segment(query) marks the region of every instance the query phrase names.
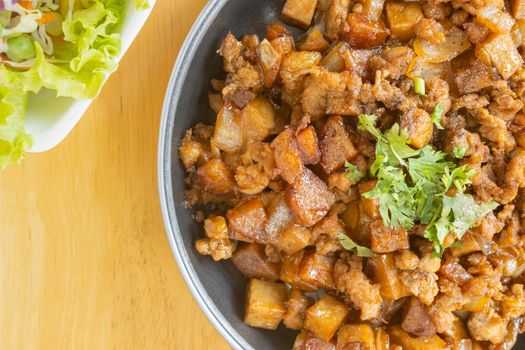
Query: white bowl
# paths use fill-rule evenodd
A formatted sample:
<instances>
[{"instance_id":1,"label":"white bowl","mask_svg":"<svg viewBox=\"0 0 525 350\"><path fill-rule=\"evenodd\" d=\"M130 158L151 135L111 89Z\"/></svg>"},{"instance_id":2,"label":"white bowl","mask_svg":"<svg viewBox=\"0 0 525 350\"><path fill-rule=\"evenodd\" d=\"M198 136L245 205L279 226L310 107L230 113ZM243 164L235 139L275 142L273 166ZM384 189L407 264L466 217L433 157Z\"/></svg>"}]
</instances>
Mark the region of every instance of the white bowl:
<instances>
[{"instance_id":1,"label":"white bowl","mask_svg":"<svg viewBox=\"0 0 525 350\"><path fill-rule=\"evenodd\" d=\"M30 152L44 152L58 145L69 133L77 123L94 99L77 100L65 97L56 97L55 91L43 89L40 93L29 95L28 108L26 118L26 131L33 136L33 145ZM150 8L145 10L136 10L134 4L134 0L128 0L127 5L120 30L122 37L122 49L120 54L116 60L119 61L128 49L140 31L149 16L156 1L157 0L149 0ZM51 98L54 103L49 103Z\"/></svg>"}]
</instances>

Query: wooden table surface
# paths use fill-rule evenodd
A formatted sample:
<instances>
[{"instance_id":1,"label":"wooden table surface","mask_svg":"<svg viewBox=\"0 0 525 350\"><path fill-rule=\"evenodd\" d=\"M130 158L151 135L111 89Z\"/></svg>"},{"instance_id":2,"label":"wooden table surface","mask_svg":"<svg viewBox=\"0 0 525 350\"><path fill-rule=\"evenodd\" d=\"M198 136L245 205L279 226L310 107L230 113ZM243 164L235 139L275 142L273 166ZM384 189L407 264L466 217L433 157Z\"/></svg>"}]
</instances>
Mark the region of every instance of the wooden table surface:
<instances>
[{"instance_id":1,"label":"wooden table surface","mask_svg":"<svg viewBox=\"0 0 525 350\"><path fill-rule=\"evenodd\" d=\"M0 350L34 349L210 349L219 350L230 348L209 323L193 300L181 277L169 247L162 221L157 190L156 160L159 122L164 93L177 53L192 23L205 4L204 0L158 0L152 16L122 61L118 72L113 75L96 101L66 140L53 150L43 154L30 154L21 165L11 167L0 174L0 305Z\"/></svg>"}]
</instances>

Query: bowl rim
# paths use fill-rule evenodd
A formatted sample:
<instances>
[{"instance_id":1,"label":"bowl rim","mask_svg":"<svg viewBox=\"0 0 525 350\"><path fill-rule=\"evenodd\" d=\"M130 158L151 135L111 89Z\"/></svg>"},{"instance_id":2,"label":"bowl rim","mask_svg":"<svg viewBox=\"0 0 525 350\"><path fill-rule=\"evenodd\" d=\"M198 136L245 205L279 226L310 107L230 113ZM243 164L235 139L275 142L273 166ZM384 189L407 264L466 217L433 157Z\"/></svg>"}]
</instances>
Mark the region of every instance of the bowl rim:
<instances>
[{"instance_id":1,"label":"bowl rim","mask_svg":"<svg viewBox=\"0 0 525 350\"><path fill-rule=\"evenodd\" d=\"M158 174L158 187L163 220L168 240L180 272L183 277L188 288L202 311L215 328L228 343L236 350L254 349L234 328L231 324L221 313L203 286L194 268L184 247L175 211L172 184L171 180L172 176L171 165L173 160L171 147L172 139L172 127L176 119L175 111L179 103L182 86L186 78L191 61L204 34L219 12L228 0L210 0L196 19L184 41L178 55L168 84L163 106L159 135L157 166Z\"/></svg>"}]
</instances>

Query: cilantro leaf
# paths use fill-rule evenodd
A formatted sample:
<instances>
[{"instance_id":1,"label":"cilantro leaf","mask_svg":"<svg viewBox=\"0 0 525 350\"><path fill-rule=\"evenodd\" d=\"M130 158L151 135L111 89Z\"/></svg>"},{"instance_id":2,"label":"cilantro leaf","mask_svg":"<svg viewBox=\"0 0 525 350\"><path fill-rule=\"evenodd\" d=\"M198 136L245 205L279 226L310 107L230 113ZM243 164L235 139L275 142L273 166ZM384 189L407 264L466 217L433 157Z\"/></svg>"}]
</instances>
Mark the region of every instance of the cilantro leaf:
<instances>
[{"instance_id":1,"label":"cilantro leaf","mask_svg":"<svg viewBox=\"0 0 525 350\"><path fill-rule=\"evenodd\" d=\"M404 159L416 156L419 154L419 150L414 149L409 146L408 133L404 130L400 130L399 126L396 122L385 134L385 137L387 140L390 147L391 158L396 159L399 164L405 164L403 159Z\"/></svg>"},{"instance_id":2,"label":"cilantro leaf","mask_svg":"<svg viewBox=\"0 0 525 350\"><path fill-rule=\"evenodd\" d=\"M369 132L377 139L375 154L376 158L370 169L370 174L378 179L373 189L363 194L364 198L379 199L379 209L384 225L397 229L401 226L406 229L411 229L416 222L426 225L424 236L434 243L434 254L440 257L444 250L444 240L451 231L459 239L485 215L497 207L496 202L477 203L472 196L463 193L476 171L465 166L458 166L453 159L443 152L434 149L429 145L417 150L410 147L406 131L400 130L399 125L395 124L383 134L375 126L376 116L361 115L359 119L359 128ZM443 106L437 105L432 117L434 122L440 127L439 121L443 112ZM447 195L453 187L455 191L455 196Z\"/></svg>"},{"instance_id":3,"label":"cilantro leaf","mask_svg":"<svg viewBox=\"0 0 525 350\"><path fill-rule=\"evenodd\" d=\"M357 256L362 257L374 257L375 255L369 248L362 246L359 245L346 235L341 232L336 234L336 236L339 240L340 244L342 245L344 249L350 251L354 249Z\"/></svg>"},{"instance_id":4,"label":"cilantro leaf","mask_svg":"<svg viewBox=\"0 0 525 350\"><path fill-rule=\"evenodd\" d=\"M364 176L364 175L357 167L357 166L347 161L345 161L344 168L345 166L346 175L349 181L351 181L353 185L354 184L360 181Z\"/></svg>"},{"instance_id":5,"label":"cilantro leaf","mask_svg":"<svg viewBox=\"0 0 525 350\"><path fill-rule=\"evenodd\" d=\"M458 159L462 159L464 157L467 150L467 148L463 147L453 147L453 152L454 156Z\"/></svg>"},{"instance_id":6,"label":"cilantro leaf","mask_svg":"<svg viewBox=\"0 0 525 350\"><path fill-rule=\"evenodd\" d=\"M435 107L434 111L433 112L430 116L432 121L438 129L442 130L443 129L444 129L440 122L443 115L444 109L443 105L438 103Z\"/></svg>"},{"instance_id":7,"label":"cilantro leaf","mask_svg":"<svg viewBox=\"0 0 525 350\"><path fill-rule=\"evenodd\" d=\"M373 115L369 115L363 114L358 116L359 121L358 124L358 129L362 131L366 131L373 135L378 141L381 141L386 142L386 140L382 134L375 126L376 120L377 120L377 116Z\"/></svg>"}]
</instances>

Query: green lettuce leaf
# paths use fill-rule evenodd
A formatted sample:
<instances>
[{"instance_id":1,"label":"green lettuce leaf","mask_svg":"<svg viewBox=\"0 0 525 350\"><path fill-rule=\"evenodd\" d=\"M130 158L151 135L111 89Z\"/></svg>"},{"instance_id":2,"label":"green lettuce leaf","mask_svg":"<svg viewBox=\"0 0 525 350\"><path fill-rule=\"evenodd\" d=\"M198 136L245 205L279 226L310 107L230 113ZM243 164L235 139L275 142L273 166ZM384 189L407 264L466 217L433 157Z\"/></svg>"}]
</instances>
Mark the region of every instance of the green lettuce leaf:
<instances>
[{"instance_id":1,"label":"green lettuce leaf","mask_svg":"<svg viewBox=\"0 0 525 350\"><path fill-rule=\"evenodd\" d=\"M121 37L115 31L122 17L125 1L121 0L82 0L84 8L74 11L72 18L63 22L64 40L55 40L54 62L49 61L39 44L35 41L36 56L34 66L26 71L11 70L4 65L0 65L0 170L11 164L19 162L31 146L31 138L25 131L25 121L28 93L32 92L36 93L42 88L54 89L58 95L80 99L93 98L97 96L107 76L117 69L115 59L121 51ZM147 1L138 1L141 6L146 6Z\"/></svg>"}]
</instances>

